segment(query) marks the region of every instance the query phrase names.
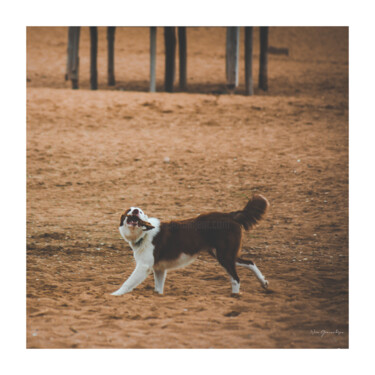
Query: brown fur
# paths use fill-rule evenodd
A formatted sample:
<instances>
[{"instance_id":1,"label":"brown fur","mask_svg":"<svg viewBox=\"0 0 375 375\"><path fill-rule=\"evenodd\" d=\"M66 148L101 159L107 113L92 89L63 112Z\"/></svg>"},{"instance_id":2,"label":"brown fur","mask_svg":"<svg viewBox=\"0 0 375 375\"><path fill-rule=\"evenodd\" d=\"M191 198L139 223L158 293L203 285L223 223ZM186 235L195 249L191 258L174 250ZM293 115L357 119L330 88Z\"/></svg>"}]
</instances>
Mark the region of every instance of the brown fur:
<instances>
[{"instance_id":1,"label":"brown fur","mask_svg":"<svg viewBox=\"0 0 375 375\"><path fill-rule=\"evenodd\" d=\"M159 233L153 238L155 266L160 261L177 259L182 253L190 255L194 255L202 251L209 251L213 254L212 249L216 250L215 256L219 262L234 279L239 282L235 265L236 261L244 261L238 257L241 247L242 232L241 227L247 230L252 228L261 220L265 213L269 204L265 198L259 195L255 195L247 204L243 210L229 213L222 213L216 212L199 215L197 218L184 220L161 223Z\"/></svg>"},{"instance_id":2,"label":"brown fur","mask_svg":"<svg viewBox=\"0 0 375 375\"><path fill-rule=\"evenodd\" d=\"M264 197L260 195L255 195L247 204L242 211L237 211L230 213L234 220L241 224L244 228L246 230L252 229L263 217L269 205L268 201Z\"/></svg>"}]
</instances>

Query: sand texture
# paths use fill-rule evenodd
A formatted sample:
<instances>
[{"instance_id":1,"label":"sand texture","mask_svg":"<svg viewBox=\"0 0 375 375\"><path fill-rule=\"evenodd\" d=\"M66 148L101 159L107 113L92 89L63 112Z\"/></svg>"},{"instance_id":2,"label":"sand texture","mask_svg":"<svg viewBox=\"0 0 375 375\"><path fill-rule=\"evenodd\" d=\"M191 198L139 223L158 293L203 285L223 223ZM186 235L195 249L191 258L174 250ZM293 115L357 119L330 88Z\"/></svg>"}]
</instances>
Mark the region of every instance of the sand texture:
<instances>
[{"instance_id":1,"label":"sand texture","mask_svg":"<svg viewBox=\"0 0 375 375\"><path fill-rule=\"evenodd\" d=\"M229 95L225 88L225 28L188 28L188 92L163 93L164 48L162 28L158 28L157 93L148 93L149 34L147 28L118 29L116 33L116 87L106 86L106 28L99 28L99 91L89 91L89 28L82 28L80 50L80 90L71 90L70 83L64 80L67 42L67 28L27 28L27 348L347 348L349 339L348 324L348 33L346 28L270 28L270 46L289 49L289 55L269 55L269 90L266 94L255 87L255 96L244 96L243 59L243 29L241 33L240 85L237 94ZM231 211L241 209L254 192L266 196L271 205L267 216L255 230L244 233L242 256L255 262L271 284L268 291L263 290L250 270L237 268L242 284L239 298L232 297L229 277L210 255L203 254L189 267L168 273L163 297L155 294L152 275L132 293L120 297L110 296L131 273L135 266L131 251L117 230L122 212L130 206L140 206L148 215L164 220L188 218L207 211ZM259 33L254 29L254 82L258 83Z\"/></svg>"}]
</instances>

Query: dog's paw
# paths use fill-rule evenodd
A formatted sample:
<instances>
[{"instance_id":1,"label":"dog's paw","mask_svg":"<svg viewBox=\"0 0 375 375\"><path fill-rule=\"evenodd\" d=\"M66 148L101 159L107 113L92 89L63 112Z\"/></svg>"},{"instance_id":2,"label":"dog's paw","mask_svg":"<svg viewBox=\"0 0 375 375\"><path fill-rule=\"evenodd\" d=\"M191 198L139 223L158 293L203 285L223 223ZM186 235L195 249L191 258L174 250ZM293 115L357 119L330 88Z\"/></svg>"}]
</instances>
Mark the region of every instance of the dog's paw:
<instances>
[{"instance_id":1,"label":"dog's paw","mask_svg":"<svg viewBox=\"0 0 375 375\"><path fill-rule=\"evenodd\" d=\"M124 294L124 293L119 290L116 291L112 293L111 294L111 295L116 296L120 296Z\"/></svg>"},{"instance_id":2,"label":"dog's paw","mask_svg":"<svg viewBox=\"0 0 375 375\"><path fill-rule=\"evenodd\" d=\"M267 280L263 280L265 281L262 283L262 285L264 289L268 289L269 284Z\"/></svg>"}]
</instances>

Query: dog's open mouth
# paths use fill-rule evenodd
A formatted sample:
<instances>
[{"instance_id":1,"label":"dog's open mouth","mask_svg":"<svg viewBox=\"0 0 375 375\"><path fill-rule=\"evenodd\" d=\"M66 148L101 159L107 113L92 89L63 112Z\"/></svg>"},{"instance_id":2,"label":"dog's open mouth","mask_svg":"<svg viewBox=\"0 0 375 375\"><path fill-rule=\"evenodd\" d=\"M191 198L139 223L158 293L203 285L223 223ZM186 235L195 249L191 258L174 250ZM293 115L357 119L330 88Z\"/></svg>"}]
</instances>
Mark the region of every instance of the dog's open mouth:
<instances>
[{"instance_id":1,"label":"dog's open mouth","mask_svg":"<svg viewBox=\"0 0 375 375\"><path fill-rule=\"evenodd\" d=\"M127 224L131 226L141 226L140 224L140 220L138 216L132 215L127 217Z\"/></svg>"},{"instance_id":2,"label":"dog's open mouth","mask_svg":"<svg viewBox=\"0 0 375 375\"><path fill-rule=\"evenodd\" d=\"M144 227L146 231L150 230L154 228L155 227L148 222L142 220L142 219L135 215L128 215L126 221L126 222L128 226L137 227Z\"/></svg>"}]
</instances>

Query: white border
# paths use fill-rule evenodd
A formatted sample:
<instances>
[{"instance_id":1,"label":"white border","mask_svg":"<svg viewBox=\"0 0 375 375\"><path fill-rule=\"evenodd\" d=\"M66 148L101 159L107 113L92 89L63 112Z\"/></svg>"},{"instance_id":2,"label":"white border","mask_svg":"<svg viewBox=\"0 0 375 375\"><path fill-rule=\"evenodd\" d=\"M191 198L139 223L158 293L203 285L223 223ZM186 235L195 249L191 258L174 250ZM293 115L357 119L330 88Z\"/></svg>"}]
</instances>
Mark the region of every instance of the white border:
<instances>
[{"instance_id":1,"label":"white border","mask_svg":"<svg viewBox=\"0 0 375 375\"><path fill-rule=\"evenodd\" d=\"M236 1L193 1L187 2L169 1L125 2L98 1L82 2L68 0L63 2L38 1L3 3L1 29L2 51L8 51L7 58L2 57L3 86L1 141L1 203L2 211L1 218L3 259L1 263L2 308L1 319L2 367L13 373L19 371L30 374L70 374L134 372L171 373L243 373L259 371L269 373L353 373L360 368L371 368L373 335L371 302L373 293L371 276L374 262L373 230L374 147L373 84L373 68L374 58L372 16L373 12L366 1L316 1L312 2L290 1L266 1L262 2ZM25 319L25 188L26 184L25 153L25 46L26 26L77 25L205 25L261 25L284 26L300 25L329 26L350 25L350 350L26 350ZM165 12L160 11L163 4L167 4Z\"/></svg>"}]
</instances>

